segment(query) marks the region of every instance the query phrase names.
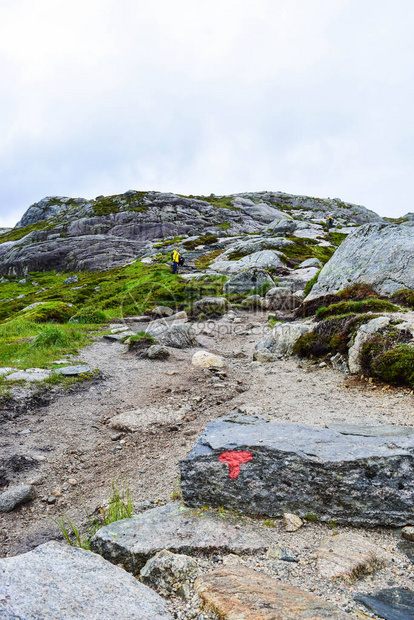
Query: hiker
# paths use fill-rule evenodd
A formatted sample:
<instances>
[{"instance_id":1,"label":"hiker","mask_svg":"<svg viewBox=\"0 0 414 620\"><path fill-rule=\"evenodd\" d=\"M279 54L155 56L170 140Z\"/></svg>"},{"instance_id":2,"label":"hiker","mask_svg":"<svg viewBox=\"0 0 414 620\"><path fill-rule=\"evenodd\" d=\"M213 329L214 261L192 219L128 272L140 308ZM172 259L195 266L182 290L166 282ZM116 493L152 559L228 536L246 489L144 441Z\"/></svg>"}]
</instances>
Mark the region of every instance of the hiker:
<instances>
[{"instance_id":1,"label":"hiker","mask_svg":"<svg viewBox=\"0 0 414 620\"><path fill-rule=\"evenodd\" d=\"M327 219L327 226L328 232L333 226L333 218L330 214Z\"/></svg>"},{"instance_id":2,"label":"hiker","mask_svg":"<svg viewBox=\"0 0 414 620\"><path fill-rule=\"evenodd\" d=\"M173 263L172 270L173 274L177 274L178 272L179 265L182 264L182 260L178 251L179 250L174 250L171 255L171 256Z\"/></svg>"}]
</instances>

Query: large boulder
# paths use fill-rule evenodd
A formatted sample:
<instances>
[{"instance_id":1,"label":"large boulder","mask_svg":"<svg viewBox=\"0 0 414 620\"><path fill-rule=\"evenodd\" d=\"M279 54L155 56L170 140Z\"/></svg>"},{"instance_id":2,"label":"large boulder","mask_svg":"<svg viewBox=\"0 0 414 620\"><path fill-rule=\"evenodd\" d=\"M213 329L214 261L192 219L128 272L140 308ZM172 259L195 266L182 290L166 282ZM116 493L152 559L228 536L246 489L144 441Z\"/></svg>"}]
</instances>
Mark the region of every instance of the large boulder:
<instances>
[{"instance_id":1,"label":"large boulder","mask_svg":"<svg viewBox=\"0 0 414 620\"><path fill-rule=\"evenodd\" d=\"M227 311L229 303L227 299L223 297L216 297L210 296L208 297L204 297L198 300L194 303L193 310L194 315L204 314L209 315L218 315L223 314Z\"/></svg>"},{"instance_id":2,"label":"large boulder","mask_svg":"<svg viewBox=\"0 0 414 620\"><path fill-rule=\"evenodd\" d=\"M247 293L256 291L260 291L264 287L274 287L275 283L267 272L262 269L258 269L248 269L231 278L224 286L223 289L226 294L234 293L239 294Z\"/></svg>"},{"instance_id":3,"label":"large boulder","mask_svg":"<svg viewBox=\"0 0 414 620\"><path fill-rule=\"evenodd\" d=\"M266 300L268 300L270 309L282 311L287 311L291 312L300 306L301 302L300 298L293 293L290 287L280 287L276 286L269 290L266 294Z\"/></svg>"},{"instance_id":4,"label":"large boulder","mask_svg":"<svg viewBox=\"0 0 414 620\"><path fill-rule=\"evenodd\" d=\"M239 554L251 552L264 552L272 543L272 532L259 532L257 528L250 525L241 528L237 520L223 519L211 510L195 511L179 504L169 504L164 506L148 510L131 518L113 523L100 529L91 540L91 549L115 564L122 563L126 570L137 575L149 559L163 549L175 553L194 555L201 553L216 553L220 554L231 553Z\"/></svg>"},{"instance_id":5,"label":"large boulder","mask_svg":"<svg viewBox=\"0 0 414 620\"><path fill-rule=\"evenodd\" d=\"M262 349L267 349L275 355L280 357L292 354L294 345L300 337L312 331L313 327L311 324L296 322L298 323L278 323L266 337L259 341L255 348L256 352Z\"/></svg>"},{"instance_id":6,"label":"large boulder","mask_svg":"<svg viewBox=\"0 0 414 620\"><path fill-rule=\"evenodd\" d=\"M105 618L116 618L120 620L130 620L135 617L144 620L173 620L165 604L159 595L120 568L113 565L94 553L53 541L42 545L28 553L0 560L0 616L6 620L18 619L25 620L39 619L80 620L101 620Z\"/></svg>"},{"instance_id":7,"label":"large boulder","mask_svg":"<svg viewBox=\"0 0 414 620\"><path fill-rule=\"evenodd\" d=\"M300 516L312 514L322 521L332 520L342 524L370 526L381 525L399 527L414 521L414 488L411 482L414 472L414 435L403 426L390 440L388 433L382 435L380 426L369 437L364 426L363 435L346 435L330 429L297 424L284 424L272 423L253 416L241 415L230 415L209 423L188 456L180 462L182 492L185 503L191 507L219 506L249 514L276 517L290 511Z\"/></svg>"},{"instance_id":8,"label":"large boulder","mask_svg":"<svg viewBox=\"0 0 414 620\"><path fill-rule=\"evenodd\" d=\"M319 270L317 267L307 267L303 268L300 268L291 272L288 276L282 278L279 282L279 286L288 287L294 292L305 289L307 283L315 277Z\"/></svg>"},{"instance_id":9,"label":"large boulder","mask_svg":"<svg viewBox=\"0 0 414 620\"><path fill-rule=\"evenodd\" d=\"M160 344L166 347L180 348L194 347L199 346L194 329L189 324L183 323L184 324L165 325L149 326L146 332L157 338Z\"/></svg>"},{"instance_id":10,"label":"large boulder","mask_svg":"<svg viewBox=\"0 0 414 620\"><path fill-rule=\"evenodd\" d=\"M389 295L403 288L414 289L414 228L401 225L380 224L367 224L350 233L321 271L317 281L307 298L309 300L328 294L334 294L348 286L357 283L363 283L371 285L378 294Z\"/></svg>"}]
</instances>

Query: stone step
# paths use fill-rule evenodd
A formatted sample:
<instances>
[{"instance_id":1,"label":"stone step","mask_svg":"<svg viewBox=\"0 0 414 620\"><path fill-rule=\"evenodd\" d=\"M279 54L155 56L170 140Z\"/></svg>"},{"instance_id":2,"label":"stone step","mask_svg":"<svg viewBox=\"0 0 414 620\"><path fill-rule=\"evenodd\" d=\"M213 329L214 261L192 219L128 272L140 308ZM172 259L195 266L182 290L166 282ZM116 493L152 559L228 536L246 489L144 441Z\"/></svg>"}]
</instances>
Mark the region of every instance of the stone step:
<instances>
[{"instance_id":1,"label":"stone step","mask_svg":"<svg viewBox=\"0 0 414 620\"><path fill-rule=\"evenodd\" d=\"M379 525L404 526L414 521L414 486L410 483L414 475L414 437L410 428L400 427L400 431L391 436L386 426L383 436L379 430L374 436L366 436L366 427L358 435L354 427L351 435L328 429L296 424L284 424L272 423L254 416L230 415L209 423L188 456L180 464L183 499L187 505L197 507L206 505L236 510L249 514L273 517L282 516L284 512L292 512L302 517L310 513L321 521L333 520L338 523L367 526Z\"/></svg>"},{"instance_id":2,"label":"stone step","mask_svg":"<svg viewBox=\"0 0 414 620\"><path fill-rule=\"evenodd\" d=\"M350 620L357 617L340 610L316 596L300 589L284 584L279 581L261 573L243 566L232 566L220 569L204 575L198 578L195 583L196 589L205 606L209 611L213 611L223 620L338 620Z\"/></svg>"},{"instance_id":3,"label":"stone step","mask_svg":"<svg viewBox=\"0 0 414 620\"><path fill-rule=\"evenodd\" d=\"M130 519L126 519L101 528L91 540L91 549L113 563L123 565L125 569L134 574L138 574L149 558L164 549L176 553L194 555L200 552L205 554L216 553L220 554L229 553L237 554L263 552L273 543L274 535L270 532L258 532L257 527L246 524L241 527L238 518L224 520L216 513L206 510L195 511L178 504L168 504L147 511Z\"/></svg>"}]
</instances>

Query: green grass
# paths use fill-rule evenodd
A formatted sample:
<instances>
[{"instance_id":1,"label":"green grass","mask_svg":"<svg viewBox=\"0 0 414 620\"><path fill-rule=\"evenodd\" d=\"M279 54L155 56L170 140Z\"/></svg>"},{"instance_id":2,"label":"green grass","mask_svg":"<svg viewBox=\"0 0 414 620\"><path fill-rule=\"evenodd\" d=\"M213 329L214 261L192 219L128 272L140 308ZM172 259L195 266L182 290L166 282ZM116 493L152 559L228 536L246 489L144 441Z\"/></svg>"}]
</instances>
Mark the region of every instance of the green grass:
<instances>
[{"instance_id":1,"label":"green grass","mask_svg":"<svg viewBox=\"0 0 414 620\"><path fill-rule=\"evenodd\" d=\"M24 369L35 367L48 367L49 362L71 354L77 354L79 349L91 341L92 334L90 326L76 326L69 324L59 325L47 324L43 325L24 320L20 318L13 321L0 325L0 357L2 366Z\"/></svg>"},{"instance_id":2,"label":"green grass","mask_svg":"<svg viewBox=\"0 0 414 620\"><path fill-rule=\"evenodd\" d=\"M89 307L85 307L71 317L70 322L81 324L85 324L89 325L94 324L100 324L105 323L107 318L105 312L101 310L94 308Z\"/></svg>"},{"instance_id":3,"label":"green grass","mask_svg":"<svg viewBox=\"0 0 414 620\"><path fill-rule=\"evenodd\" d=\"M282 250L288 260L297 264L309 258L318 258L323 265L331 258L337 248L336 244L326 247L317 245L318 242L312 239L301 239L291 235L286 235L286 237L294 242L292 245L287 247ZM335 243L332 239L330 243Z\"/></svg>"},{"instance_id":4,"label":"green grass","mask_svg":"<svg viewBox=\"0 0 414 620\"><path fill-rule=\"evenodd\" d=\"M202 270L206 269L210 266L214 259L218 258L223 251L223 250L218 249L213 251L212 251L205 254L201 257L195 261L195 265L198 269Z\"/></svg>"},{"instance_id":5,"label":"green grass","mask_svg":"<svg viewBox=\"0 0 414 620\"><path fill-rule=\"evenodd\" d=\"M193 198L208 202L214 207L228 209L233 210L237 210L232 204L233 197L219 196L207 196L209 197L201 196L189 195L188 198Z\"/></svg>"},{"instance_id":6,"label":"green grass","mask_svg":"<svg viewBox=\"0 0 414 620\"><path fill-rule=\"evenodd\" d=\"M316 310L316 318L319 320L334 316L352 313L381 312L396 312L401 311L399 307L386 300L373 298L371 299L356 301L345 301L332 304L326 307L323 306Z\"/></svg>"},{"instance_id":7,"label":"green grass","mask_svg":"<svg viewBox=\"0 0 414 620\"><path fill-rule=\"evenodd\" d=\"M231 226L231 223L229 222L225 222L218 224L214 225L215 227L220 228L224 230L228 230Z\"/></svg>"},{"instance_id":8,"label":"green grass","mask_svg":"<svg viewBox=\"0 0 414 620\"><path fill-rule=\"evenodd\" d=\"M60 528L64 536L67 543L72 546L90 550L90 539L100 528L121 520L132 517L134 510L133 502L129 488L124 483L121 487L116 483L112 483L110 497L107 506L102 508L98 517L89 514L84 507L89 525L86 531L82 532L80 528L76 526L73 520L66 514L64 514L56 519L52 519Z\"/></svg>"},{"instance_id":9,"label":"green grass","mask_svg":"<svg viewBox=\"0 0 414 620\"><path fill-rule=\"evenodd\" d=\"M311 291L314 285L317 281L321 270L319 270L312 279L308 281L305 287L304 292L304 296L306 297Z\"/></svg>"}]
</instances>

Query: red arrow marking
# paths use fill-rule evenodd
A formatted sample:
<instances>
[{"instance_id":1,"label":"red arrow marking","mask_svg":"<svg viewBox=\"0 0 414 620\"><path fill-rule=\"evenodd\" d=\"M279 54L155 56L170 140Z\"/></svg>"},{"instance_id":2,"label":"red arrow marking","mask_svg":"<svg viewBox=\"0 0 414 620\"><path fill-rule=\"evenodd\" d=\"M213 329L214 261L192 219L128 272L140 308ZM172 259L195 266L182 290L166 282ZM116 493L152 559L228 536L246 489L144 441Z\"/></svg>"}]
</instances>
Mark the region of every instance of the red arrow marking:
<instances>
[{"instance_id":1,"label":"red arrow marking","mask_svg":"<svg viewBox=\"0 0 414 620\"><path fill-rule=\"evenodd\" d=\"M227 463L230 471L229 476L231 479L235 479L239 476L240 472L240 467L241 465L250 461L253 459L253 452L243 451L226 451L220 455L218 460L223 463Z\"/></svg>"}]
</instances>

